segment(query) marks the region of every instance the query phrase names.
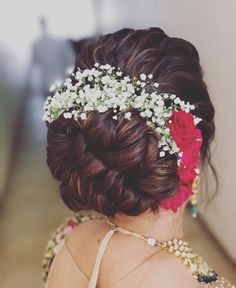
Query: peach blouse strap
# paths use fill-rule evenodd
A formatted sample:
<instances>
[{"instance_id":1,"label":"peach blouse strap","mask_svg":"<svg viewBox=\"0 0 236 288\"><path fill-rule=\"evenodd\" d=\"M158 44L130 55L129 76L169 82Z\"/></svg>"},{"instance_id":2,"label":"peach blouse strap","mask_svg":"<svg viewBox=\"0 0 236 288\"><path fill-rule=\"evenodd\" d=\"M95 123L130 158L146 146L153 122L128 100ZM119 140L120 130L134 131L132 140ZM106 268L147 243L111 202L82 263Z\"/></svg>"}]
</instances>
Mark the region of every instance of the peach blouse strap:
<instances>
[{"instance_id":1,"label":"peach blouse strap","mask_svg":"<svg viewBox=\"0 0 236 288\"><path fill-rule=\"evenodd\" d=\"M116 231L112 227L106 234L103 239L100 245L96 259L95 264L90 280L88 288L96 288L99 272L99 270L102 258L104 254L106 248L108 244L110 239L113 235L115 232Z\"/></svg>"}]
</instances>

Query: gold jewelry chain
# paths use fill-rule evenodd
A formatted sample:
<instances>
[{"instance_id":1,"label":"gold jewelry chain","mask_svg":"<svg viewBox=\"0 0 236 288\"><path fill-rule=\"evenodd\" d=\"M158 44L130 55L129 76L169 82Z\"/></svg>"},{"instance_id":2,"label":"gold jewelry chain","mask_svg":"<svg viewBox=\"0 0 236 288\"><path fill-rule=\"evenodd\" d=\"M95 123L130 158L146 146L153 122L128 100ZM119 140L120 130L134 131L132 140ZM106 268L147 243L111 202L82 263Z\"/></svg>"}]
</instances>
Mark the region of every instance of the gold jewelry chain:
<instances>
[{"instance_id":1,"label":"gold jewelry chain","mask_svg":"<svg viewBox=\"0 0 236 288\"><path fill-rule=\"evenodd\" d=\"M107 220L108 224L109 224L113 227L110 228L115 231L119 231L124 234L133 236L144 241L149 245L154 247L157 246L167 249L170 245L179 244L188 245L188 243L180 239L174 238L176 239L165 241L158 241L157 239L145 236L137 232L135 232L126 229L117 225L111 221L109 220Z\"/></svg>"},{"instance_id":2,"label":"gold jewelry chain","mask_svg":"<svg viewBox=\"0 0 236 288\"><path fill-rule=\"evenodd\" d=\"M174 238L174 239L166 241L159 241L156 239L147 237L139 233L128 230L122 227L118 226L114 223L109 220L107 222L112 226L113 231L119 231L125 234L130 235L143 240L149 245L154 247L158 246L180 259L187 269L189 269L193 275L195 279L202 283L207 279L208 282L213 282L217 280L217 275L198 254L194 253L189 244L189 243L181 239Z\"/></svg>"}]
</instances>

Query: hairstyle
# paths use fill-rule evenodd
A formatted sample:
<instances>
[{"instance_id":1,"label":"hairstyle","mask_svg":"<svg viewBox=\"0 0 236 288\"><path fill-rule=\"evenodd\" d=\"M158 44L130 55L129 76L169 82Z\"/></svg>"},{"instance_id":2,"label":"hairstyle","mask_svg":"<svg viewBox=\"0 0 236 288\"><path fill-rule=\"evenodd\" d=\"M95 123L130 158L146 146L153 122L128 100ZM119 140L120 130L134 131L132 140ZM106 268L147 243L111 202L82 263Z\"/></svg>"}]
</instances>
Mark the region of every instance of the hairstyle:
<instances>
[{"instance_id":1,"label":"hairstyle","mask_svg":"<svg viewBox=\"0 0 236 288\"><path fill-rule=\"evenodd\" d=\"M159 157L158 148L158 137L154 131L140 115L136 109L132 108L132 120L126 120L121 112L117 120L112 119L112 109L102 113L91 111L85 120L66 119L62 116L48 125L48 131L47 162L54 177L60 181L60 191L65 204L74 211L85 209L93 209L106 215L113 216L118 212L122 212L128 215L138 215L149 209L156 213L161 201L175 194L180 184L178 173L177 159L174 155L163 159ZM124 29L101 37L95 42L88 45L79 52L74 68L91 69L95 63L106 64L120 68L123 73L131 77L137 77L142 73L153 74L153 80L159 83L158 90L174 94L181 99L195 105L194 115L203 119L198 126L201 130L203 138L203 144L201 150L201 160L202 166L210 161L210 143L214 135L214 109L205 84L197 50L190 42L179 38L169 37L161 28L152 28L143 30Z\"/></svg>"}]
</instances>

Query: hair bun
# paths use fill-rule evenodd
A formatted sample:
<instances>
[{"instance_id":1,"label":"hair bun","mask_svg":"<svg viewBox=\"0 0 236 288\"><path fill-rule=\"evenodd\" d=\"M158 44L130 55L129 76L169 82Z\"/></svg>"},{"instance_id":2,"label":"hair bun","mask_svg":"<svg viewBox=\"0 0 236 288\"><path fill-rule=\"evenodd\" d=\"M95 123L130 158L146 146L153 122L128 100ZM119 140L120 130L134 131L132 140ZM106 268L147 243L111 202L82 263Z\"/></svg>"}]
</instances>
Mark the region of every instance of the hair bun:
<instances>
[{"instance_id":1,"label":"hair bun","mask_svg":"<svg viewBox=\"0 0 236 288\"><path fill-rule=\"evenodd\" d=\"M132 121L127 120L121 112L116 121L111 117L112 109L102 113L91 111L85 120L67 119L60 117L48 125L48 136L47 161L52 173L61 183L60 189L62 197L67 206L76 212L82 209L93 209L107 215L113 215L118 212L123 212L130 215L137 215L149 209L157 211L162 200L174 195L180 184L176 155L171 155L164 159L159 158L158 147L158 138L154 130L148 126L145 119L134 108ZM203 144L201 152L203 162L209 158L209 144L214 135L214 108L210 100L207 88L202 78L202 73L196 48L190 43L182 39L168 37L160 28L152 28L148 30L123 29L117 32L100 37L97 42L90 45L79 53L75 68L90 69L95 63L106 64L119 67L124 74L131 77L136 77L143 73L147 75L151 73L154 80L160 84L159 89L168 93L173 93L182 100L188 101L196 107L194 114L204 120L200 125L203 138Z\"/></svg>"},{"instance_id":2,"label":"hair bun","mask_svg":"<svg viewBox=\"0 0 236 288\"><path fill-rule=\"evenodd\" d=\"M132 111L133 115L132 121L126 120L121 112L117 122L110 117L113 110L109 110L102 114L95 111L90 113L86 121L83 121L83 130L81 121L71 121L62 117L51 124L48 135L48 164L54 176L61 181L61 190L62 196L66 204L73 210L84 209L89 206L100 212L111 215L119 211L132 215L140 214L150 207L157 210L160 201L168 195L171 195L177 188L179 183L179 179L177 171L176 159L164 160L159 159L158 154L158 139L156 133L146 124L146 120L140 116L137 110ZM70 127L70 134L67 133L68 127Z\"/></svg>"}]
</instances>

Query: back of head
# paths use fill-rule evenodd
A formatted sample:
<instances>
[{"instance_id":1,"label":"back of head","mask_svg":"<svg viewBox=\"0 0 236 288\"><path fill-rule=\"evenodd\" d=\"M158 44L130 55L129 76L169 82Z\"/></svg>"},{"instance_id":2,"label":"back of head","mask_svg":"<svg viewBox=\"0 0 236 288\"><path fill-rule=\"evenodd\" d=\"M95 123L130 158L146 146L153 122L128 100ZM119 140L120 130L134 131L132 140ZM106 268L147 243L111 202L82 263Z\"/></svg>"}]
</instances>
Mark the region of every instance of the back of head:
<instances>
[{"instance_id":1,"label":"back of head","mask_svg":"<svg viewBox=\"0 0 236 288\"><path fill-rule=\"evenodd\" d=\"M93 209L107 215L113 215L118 212L122 212L128 215L138 215L147 210L158 211L161 201L175 194L181 182L178 173L177 159L175 155L165 158L159 158L158 147L159 137L141 116L137 110L133 108L131 121L127 120L123 114L119 115L117 121L111 117L111 109L105 112L91 111L85 120L66 119L62 116L48 125L48 135L47 162L53 175L61 182L60 191L65 204L72 210ZM209 97L206 85L203 80L198 52L192 44L185 40L167 36L160 28L152 28L145 30L125 29L100 37L97 42L89 45L78 54L75 69L91 69L95 63L106 64L120 68L124 75L128 75L132 78L137 77L141 74L152 74L154 81L159 83L159 90L168 93L173 93L181 99L195 105L194 115L203 119L198 126L202 133L203 143L201 150L201 164L207 163L209 156L209 144L214 135L214 109Z\"/></svg>"}]
</instances>

